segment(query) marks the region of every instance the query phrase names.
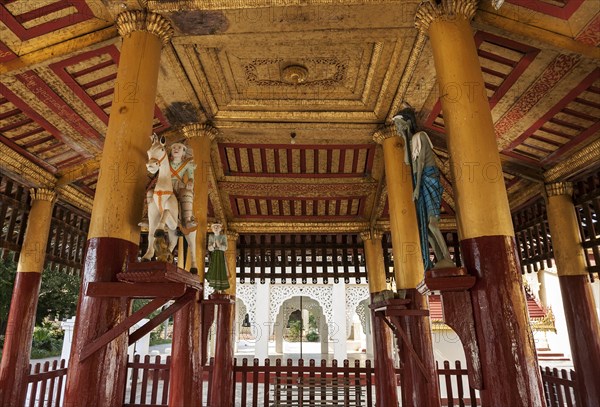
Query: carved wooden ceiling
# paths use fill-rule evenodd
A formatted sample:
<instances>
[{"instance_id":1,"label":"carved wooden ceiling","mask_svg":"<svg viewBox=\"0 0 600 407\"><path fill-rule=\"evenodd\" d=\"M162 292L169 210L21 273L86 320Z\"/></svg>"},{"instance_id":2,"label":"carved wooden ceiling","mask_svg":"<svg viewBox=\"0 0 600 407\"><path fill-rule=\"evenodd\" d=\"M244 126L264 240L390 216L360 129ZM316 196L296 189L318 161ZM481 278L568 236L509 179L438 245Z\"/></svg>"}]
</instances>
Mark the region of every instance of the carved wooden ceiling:
<instances>
[{"instance_id":1,"label":"carved wooden ceiling","mask_svg":"<svg viewBox=\"0 0 600 407\"><path fill-rule=\"evenodd\" d=\"M176 31L171 43L163 50L153 129L173 140L181 138L179 128L188 122L208 121L221 132L211 150L210 216L222 218L242 231L302 230L309 232L359 231L374 221L385 223L389 217L381 148L373 142L372 135L400 109L403 100L416 108L420 124L433 138L445 189L442 216L446 228L452 228L455 209L446 148L444 123L429 42L420 51L413 19L418 1L394 0L224 1L205 2L147 1L148 7L170 19ZM0 5L0 138L2 171L31 185L48 185L61 178L63 199L90 211L98 173L98 162L113 99L135 97L128 85L115 83L121 43L113 22L120 10L141 7L134 0L41 1L7 0ZM507 0L498 12L483 0L472 24L504 166L504 176L513 209L538 194L544 175L564 179L595 164L600 136L600 7L597 0Z\"/></svg>"}]
</instances>

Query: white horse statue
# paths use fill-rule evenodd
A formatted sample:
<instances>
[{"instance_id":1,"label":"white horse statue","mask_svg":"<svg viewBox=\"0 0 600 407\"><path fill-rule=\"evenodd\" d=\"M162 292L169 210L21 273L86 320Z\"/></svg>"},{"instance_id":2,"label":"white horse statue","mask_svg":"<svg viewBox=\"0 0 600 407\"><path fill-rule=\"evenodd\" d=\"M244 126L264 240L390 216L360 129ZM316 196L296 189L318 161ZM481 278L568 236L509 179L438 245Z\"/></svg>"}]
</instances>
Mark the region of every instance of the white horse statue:
<instances>
[{"instance_id":1,"label":"white horse statue","mask_svg":"<svg viewBox=\"0 0 600 407\"><path fill-rule=\"evenodd\" d=\"M152 145L147 152L149 160L146 165L148 171L153 174L158 173L157 180L153 192L152 199L148 203L148 212L149 234L148 248L141 261L150 261L155 254L158 261L173 262L172 252L178 241L176 231L179 224L179 204L173 189L171 170L168 153L165 146L166 142L164 135L160 139L154 133L151 137ZM196 249L196 229L185 235L191 256L191 273L197 274ZM168 248L165 239L165 227L169 238Z\"/></svg>"}]
</instances>

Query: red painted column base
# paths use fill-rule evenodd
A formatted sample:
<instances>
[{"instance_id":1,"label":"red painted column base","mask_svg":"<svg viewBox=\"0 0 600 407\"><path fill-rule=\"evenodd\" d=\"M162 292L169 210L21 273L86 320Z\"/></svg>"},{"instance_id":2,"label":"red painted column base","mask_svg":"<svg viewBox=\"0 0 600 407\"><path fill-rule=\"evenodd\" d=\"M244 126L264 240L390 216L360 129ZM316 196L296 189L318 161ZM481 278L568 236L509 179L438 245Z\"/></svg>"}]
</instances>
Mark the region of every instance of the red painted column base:
<instances>
[{"instance_id":1,"label":"red painted column base","mask_svg":"<svg viewBox=\"0 0 600 407\"><path fill-rule=\"evenodd\" d=\"M12 407L24 405L27 387L27 377L29 373L29 366L33 332L41 282L41 274L36 272L20 272L16 275L5 336L5 342L2 353L2 359L0 367L0 406Z\"/></svg>"},{"instance_id":2,"label":"red painted column base","mask_svg":"<svg viewBox=\"0 0 600 407\"><path fill-rule=\"evenodd\" d=\"M210 295L210 299L218 301L217 311L216 326L215 352L210 392L211 398L208 405L210 407L229 407L233 406L234 384L233 359L234 354L233 349L233 338L234 306L235 296L226 294L215 294Z\"/></svg>"},{"instance_id":3,"label":"red painted column base","mask_svg":"<svg viewBox=\"0 0 600 407\"><path fill-rule=\"evenodd\" d=\"M372 309L372 328L373 336L374 358L375 387L377 407L398 407L398 400L397 383L392 354L391 341L391 332L381 317L376 316ZM370 294L372 303L374 294Z\"/></svg>"},{"instance_id":4,"label":"red painted column base","mask_svg":"<svg viewBox=\"0 0 600 407\"><path fill-rule=\"evenodd\" d=\"M592 291L586 274L575 276L559 276L559 280L573 361L576 374L576 386L579 399L578 403L585 407L594 407L600 403L600 386L598 382L600 375L600 326L594 303Z\"/></svg>"},{"instance_id":5,"label":"red painted column base","mask_svg":"<svg viewBox=\"0 0 600 407\"><path fill-rule=\"evenodd\" d=\"M441 405L432 341L429 317L415 316L402 316L400 325L407 335L410 343L424 366L426 375L421 370L408 348L403 342L399 340L399 349L401 365L402 407L437 407ZM405 298L410 300L409 309L416 310L428 310L427 298L414 289L408 289Z\"/></svg>"},{"instance_id":6,"label":"red painted column base","mask_svg":"<svg viewBox=\"0 0 600 407\"><path fill-rule=\"evenodd\" d=\"M483 383L483 388L480 393L483 407L512 406L528 406L545 407L545 403L532 333L529 324L529 320L521 278L521 273L514 238L510 236L485 236L461 241L461 252L465 266L471 275L477 276L477 280L471 291L476 333L479 346Z\"/></svg>"},{"instance_id":7,"label":"red painted column base","mask_svg":"<svg viewBox=\"0 0 600 407\"><path fill-rule=\"evenodd\" d=\"M127 298L109 298L91 297L84 295L84 290L88 282L116 282L116 275L121 271L124 264L135 261L138 253L138 246L126 240L115 238L93 238L88 240L84 261L83 276L76 319L73 342L68 371L64 403L64 407L94 407L121 406L123 402L125 388L128 340L127 335L123 334L84 360L80 361L80 354L84 346L112 328L127 317Z\"/></svg>"}]
</instances>

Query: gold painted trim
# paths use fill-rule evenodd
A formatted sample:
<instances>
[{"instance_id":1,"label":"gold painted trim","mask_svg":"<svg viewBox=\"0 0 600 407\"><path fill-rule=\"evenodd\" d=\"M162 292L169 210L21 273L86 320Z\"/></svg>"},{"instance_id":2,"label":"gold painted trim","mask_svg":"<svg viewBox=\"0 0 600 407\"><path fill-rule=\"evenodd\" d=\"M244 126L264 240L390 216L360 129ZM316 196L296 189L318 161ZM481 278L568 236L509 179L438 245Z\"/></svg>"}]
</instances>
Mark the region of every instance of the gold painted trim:
<instances>
[{"instance_id":1,"label":"gold painted trim","mask_svg":"<svg viewBox=\"0 0 600 407\"><path fill-rule=\"evenodd\" d=\"M441 4L436 4L430 0L421 3L417 10L415 18L415 26L419 31L423 33L427 32L431 23L432 22L439 19L444 20L453 20L460 16L469 21L473 18L477 9L477 0L442 0Z\"/></svg>"},{"instance_id":2,"label":"gold painted trim","mask_svg":"<svg viewBox=\"0 0 600 407\"><path fill-rule=\"evenodd\" d=\"M210 10L242 9L266 7L306 6L333 5L362 5L366 4L401 3L406 0L328 0L143 0L149 9L155 11L167 12L199 10L203 11Z\"/></svg>"},{"instance_id":3,"label":"gold painted trim","mask_svg":"<svg viewBox=\"0 0 600 407\"><path fill-rule=\"evenodd\" d=\"M201 123L191 123L183 126L181 130L183 134L186 139L190 139L196 137L201 137L205 136L209 138L211 142L220 134L219 130L207 124Z\"/></svg>"},{"instance_id":4,"label":"gold painted trim","mask_svg":"<svg viewBox=\"0 0 600 407\"><path fill-rule=\"evenodd\" d=\"M395 126L391 125L387 125L377 130L373 135L373 141L374 141L378 144L383 144L384 141L389 138L397 136L397 133L395 129ZM402 138L398 137L399 142L403 143Z\"/></svg>"},{"instance_id":5,"label":"gold painted trim","mask_svg":"<svg viewBox=\"0 0 600 407\"><path fill-rule=\"evenodd\" d=\"M2 168L25 179L35 185L44 186L53 186L55 183L55 179L52 174L41 167L30 161L4 144L0 142L0 163L2 163Z\"/></svg>"},{"instance_id":6,"label":"gold painted trim","mask_svg":"<svg viewBox=\"0 0 600 407\"><path fill-rule=\"evenodd\" d=\"M93 205L93 198L83 193L77 189L69 185L59 188L59 193L62 199L80 209L88 213L91 213Z\"/></svg>"},{"instance_id":7,"label":"gold painted trim","mask_svg":"<svg viewBox=\"0 0 600 407\"><path fill-rule=\"evenodd\" d=\"M538 183L532 186L525 188L521 188L513 194L509 194L509 205L511 209L518 208L533 198L543 193L542 185Z\"/></svg>"},{"instance_id":8,"label":"gold painted trim","mask_svg":"<svg viewBox=\"0 0 600 407\"><path fill-rule=\"evenodd\" d=\"M559 163L544 173L544 178L546 182L553 182L572 175L593 163L597 163L600 159L600 140L597 140L590 144Z\"/></svg>"},{"instance_id":9,"label":"gold painted trim","mask_svg":"<svg viewBox=\"0 0 600 407\"><path fill-rule=\"evenodd\" d=\"M162 15L144 10L129 10L121 13L117 16L116 23L119 34L124 37L135 31L146 31L159 37L164 45L168 44L173 35L174 31L169 21L164 17Z\"/></svg>"},{"instance_id":10,"label":"gold painted trim","mask_svg":"<svg viewBox=\"0 0 600 407\"><path fill-rule=\"evenodd\" d=\"M381 240L383 236L384 231L380 229L376 228L372 228L374 229L367 230L360 232L360 236L363 241L372 240L370 239L378 240L376 239Z\"/></svg>"},{"instance_id":11,"label":"gold painted trim","mask_svg":"<svg viewBox=\"0 0 600 407\"><path fill-rule=\"evenodd\" d=\"M550 197L562 195L566 195L571 196L573 195L573 182L555 182L557 183L546 184L545 189L547 196Z\"/></svg>"},{"instance_id":12,"label":"gold painted trim","mask_svg":"<svg viewBox=\"0 0 600 407\"><path fill-rule=\"evenodd\" d=\"M226 233L227 239L233 240L237 240L239 237L239 233L236 231L232 230L228 230L224 232Z\"/></svg>"},{"instance_id":13,"label":"gold painted trim","mask_svg":"<svg viewBox=\"0 0 600 407\"><path fill-rule=\"evenodd\" d=\"M405 69L404 69L396 95L393 101L385 123L391 123L392 117L394 117L400 109L406 95L407 90L416 68L419 58L427 40L427 36L423 32L419 31L410 53Z\"/></svg>"},{"instance_id":14,"label":"gold painted trim","mask_svg":"<svg viewBox=\"0 0 600 407\"><path fill-rule=\"evenodd\" d=\"M49 201L49 202L53 203L56 201L57 195L55 191L51 189L45 188L31 188L30 191L30 195L32 199L32 201L35 200Z\"/></svg>"},{"instance_id":15,"label":"gold painted trim","mask_svg":"<svg viewBox=\"0 0 600 407\"><path fill-rule=\"evenodd\" d=\"M228 226L240 233L331 233L359 233L367 229L369 226L368 222L277 222L266 222L236 221L229 221Z\"/></svg>"}]
</instances>

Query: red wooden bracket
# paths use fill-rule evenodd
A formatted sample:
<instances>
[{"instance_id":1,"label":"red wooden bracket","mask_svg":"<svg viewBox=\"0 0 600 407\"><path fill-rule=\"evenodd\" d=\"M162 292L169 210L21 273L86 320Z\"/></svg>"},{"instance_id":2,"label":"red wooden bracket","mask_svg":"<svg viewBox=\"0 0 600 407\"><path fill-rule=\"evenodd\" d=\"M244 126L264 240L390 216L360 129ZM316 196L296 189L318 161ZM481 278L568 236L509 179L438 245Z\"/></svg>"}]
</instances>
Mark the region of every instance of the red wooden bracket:
<instances>
[{"instance_id":1,"label":"red wooden bracket","mask_svg":"<svg viewBox=\"0 0 600 407\"><path fill-rule=\"evenodd\" d=\"M402 343L406 346L421 372L426 382L430 382L429 374L423 363L411 343L406 333L402 328L400 318L405 316L418 317L424 317L429 316L429 310L413 310L407 308L410 303L409 299L389 299L369 306L374 310L376 316L382 319L390 328L394 332L399 350Z\"/></svg>"},{"instance_id":2,"label":"red wooden bracket","mask_svg":"<svg viewBox=\"0 0 600 407\"><path fill-rule=\"evenodd\" d=\"M174 298L182 296L186 290L186 285L182 283L131 283L109 282L91 282L87 284L85 295L92 297L117 297L140 298L154 298L158 297L167 298Z\"/></svg>"},{"instance_id":3,"label":"red wooden bracket","mask_svg":"<svg viewBox=\"0 0 600 407\"><path fill-rule=\"evenodd\" d=\"M129 346L150 332L172 315L190 302L196 299L197 292L195 289L188 288L187 292L183 296L179 297L176 301L141 327L129 335Z\"/></svg>"},{"instance_id":4,"label":"red wooden bracket","mask_svg":"<svg viewBox=\"0 0 600 407\"><path fill-rule=\"evenodd\" d=\"M460 339L465 353L470 386L477 389L482 389L483 382L478 343L476 334L470 290L476 282L476 277L469 274L465 267L455 268L434 269L426 271L424 280L417 287L420 293L426 295L439 290L441 299L444 318L444 322L454 330Z\"/></svg>"},{"instance_id":5,"label":"red wooden bracket","mask_svg":"<svg viewBox=\"0 0 600 407\"><path fill-rule=\"evenodd\" d=\"M80 362L86 359L98 350L106 345L119 336L124 333L147 315L153 312L171 299L168 298L156 298L141 308L95 340L83 347L80 353Z\"/></svg>"}]
</instances>

